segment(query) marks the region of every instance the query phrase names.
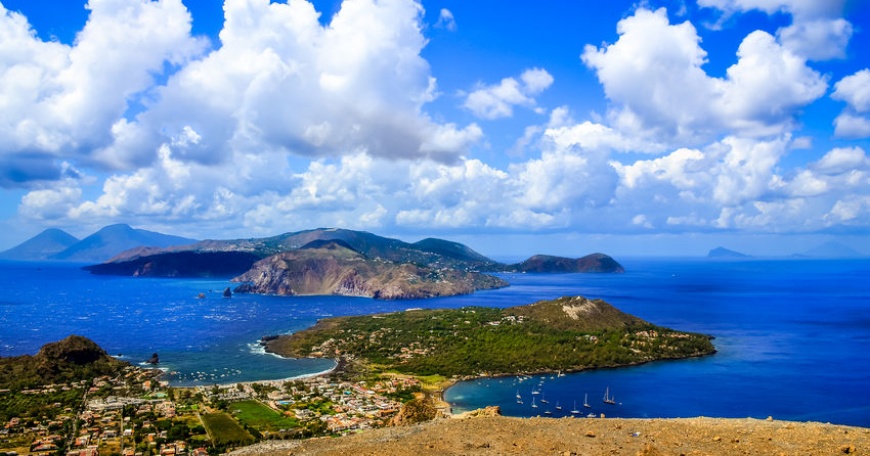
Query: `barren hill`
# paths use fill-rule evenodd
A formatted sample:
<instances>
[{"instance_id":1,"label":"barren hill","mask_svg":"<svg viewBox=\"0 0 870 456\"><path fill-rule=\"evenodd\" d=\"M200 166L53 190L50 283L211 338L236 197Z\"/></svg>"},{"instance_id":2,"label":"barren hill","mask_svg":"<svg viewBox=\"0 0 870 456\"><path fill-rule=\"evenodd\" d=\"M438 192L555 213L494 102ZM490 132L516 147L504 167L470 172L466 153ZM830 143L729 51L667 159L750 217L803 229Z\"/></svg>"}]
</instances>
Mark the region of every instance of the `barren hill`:
<instances>
[{"instance_id":1,"label":"barren hill","mask_svg":"<svg viewBox=\"0 0 870 456\"><path fill-rule=\"evenodd\" d=\"M230 453L235 456L296 455L383 455L406 456L427 454L436 455L641 455L819 455L866 454L870 449L870 429L827 424L741 419L688 418L684 419L587 419L513 418L496 416L464 419L445 419L399 428L383 428L341 438L323 438L299 441L266 442Z\"/></svg>"}]
</instances>

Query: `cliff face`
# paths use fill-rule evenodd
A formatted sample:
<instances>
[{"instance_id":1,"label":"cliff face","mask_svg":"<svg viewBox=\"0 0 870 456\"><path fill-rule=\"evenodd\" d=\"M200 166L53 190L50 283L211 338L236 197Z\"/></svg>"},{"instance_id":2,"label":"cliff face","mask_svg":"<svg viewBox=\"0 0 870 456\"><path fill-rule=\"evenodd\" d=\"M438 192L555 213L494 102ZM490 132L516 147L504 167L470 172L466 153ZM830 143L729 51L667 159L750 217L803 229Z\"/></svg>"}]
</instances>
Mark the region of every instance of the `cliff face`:
<instances>
[{"instance_id":1,"label":"cliff face","mask_svg":"<svg viewBox=\"0 0 870 456\"><path fill-rule=\"evenodd\" d=\"M282 295L336 295L369 297L379 299L411 299L468 294L480 289L489 289L508 286L503 280L480 273L424 267L409 263L396 263L378 258L372 259L353 249L346 243L337 241L315 243L307 247L274 255L255 263L249 271L232 280L245 283L236 288L236 292Z\"/></svg>"}]
</instances>

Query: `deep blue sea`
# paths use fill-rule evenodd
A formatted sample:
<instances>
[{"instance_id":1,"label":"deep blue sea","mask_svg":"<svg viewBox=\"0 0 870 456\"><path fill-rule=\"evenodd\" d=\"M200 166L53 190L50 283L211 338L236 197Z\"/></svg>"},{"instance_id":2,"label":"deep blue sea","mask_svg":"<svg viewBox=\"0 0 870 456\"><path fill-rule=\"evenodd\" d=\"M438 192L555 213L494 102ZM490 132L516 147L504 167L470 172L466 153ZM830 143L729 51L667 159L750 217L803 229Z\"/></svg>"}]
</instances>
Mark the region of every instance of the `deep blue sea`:
<instances>
[{"instance_id":1,"label":"deep blue sea","mask_svg":"<svg viewBox=\"0 0 870 456\"><path fill-rule=\"evenodd\" d=\"M461 382L444 394L457 412L489 405L500 405L504 414L518 416L569 416L576 400L579 416L603 413L609 417L747 417L821 421L870 427L870 260L796 260L712 261L700 259L622 259L626 274L503 275L513 286L466 296L416 301L378 301L362 298L330 297L277 297L246 295L221 298L221 291L231 284L226 280L126 278L89 275L76 265L0 262L0 357L34 353L44 344L76 333L91 338L112 354L137 363L157 353L173 384L190 385L286 378L330 370L332 360L287 360L263 353L256 344L261 336L298 331L324 317L394 311L415 307L510 306L568 295L602 298L621 309L656 324L714 335L718 354L698 359L652 363L635 367L520 379L509 377ZM605 405L602 400L606 387L618 403ZM582 407L585 394L591 408Z\"/></svg>"}]
</instances>

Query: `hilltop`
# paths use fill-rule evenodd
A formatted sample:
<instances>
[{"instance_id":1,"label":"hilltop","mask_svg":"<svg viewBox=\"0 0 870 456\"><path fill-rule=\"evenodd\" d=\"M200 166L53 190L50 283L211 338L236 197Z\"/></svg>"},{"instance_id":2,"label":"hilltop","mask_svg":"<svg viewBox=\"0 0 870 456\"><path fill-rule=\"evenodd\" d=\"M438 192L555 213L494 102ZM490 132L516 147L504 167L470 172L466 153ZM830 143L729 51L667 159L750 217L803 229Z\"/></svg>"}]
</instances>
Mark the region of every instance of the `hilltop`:
<instances>
[{"instance_id":1,"label":"hilltop","mask_svg":"<svg viewBox=\"0 0 870 456\"><path fill-rule=\"evenodd\" d=\"M379 299L416 299L472 293L476 290L506 287L508 283L495 277L475 272L450 269L439 269L370 258L355 250L344 241L314 241L299 249L271 256L254 264L249 271L232 280L245 283L236 288L236 292L285 295L332 295L361 296Z\"/></svg>"},{"instance_id":2,"label":"hilltop","mask_svg":"<svg viewBox=\"0 0 870 456\"><path fill-rule=\"evenodd\" d=\"M36 355L26 355L14 357L0 358L0 389L30 387L36 385L83 380L102 375L112 375L129 364L111 357L93 341L82 336L72 335L60 341L49 343L43 346Z\"/></svg>"},{"instance_id":3,"label":"hilltop","mask_svg":"<svg viewBox=\"0 0 870 456\"><path fill-rule=\"evenodd\" d=\"M654 325L620 311L604 301L575 296L504 309L475 307L457 309L417 310L370 316L340 317L324 319L311 328L265 342L267 351L290 357L338 357L360 360L376 370L391 370L414 375L476 376L527 373L543 371L569 371L593 368L623 366L663 359L676 359L713 354L715 350L708 336L677 331Z\"/></svg>"}]
</instances>

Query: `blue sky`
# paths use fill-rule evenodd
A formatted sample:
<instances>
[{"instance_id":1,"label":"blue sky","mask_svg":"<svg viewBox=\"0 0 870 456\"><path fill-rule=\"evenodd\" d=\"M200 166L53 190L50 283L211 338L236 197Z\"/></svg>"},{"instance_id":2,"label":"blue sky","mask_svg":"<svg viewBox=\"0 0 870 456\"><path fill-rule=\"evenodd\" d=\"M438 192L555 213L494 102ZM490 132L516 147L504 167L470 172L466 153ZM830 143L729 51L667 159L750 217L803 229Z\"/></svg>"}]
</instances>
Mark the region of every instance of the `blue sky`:
<instances>
[{"instance_id":1,"label":"blue sky","mask_svg":"<svg viewBox=\"0 0 870 456\"><path fill-rule=\"evenodd\" d=\"M415 240L429 235L455 239L493 256L540 252L573 255L602 251L618 255L697 255L719 245L768 256L800 252L832 239L869 254L870 197L870 0L683 0L631 2L528 2L373 0L320 1L212 0L98 0L82 1L0 0L0 249L10 247L51 226L82 237L111 222L198 238L253 237L317 227L338 226Z\"/></svg>"}]
</instances>

